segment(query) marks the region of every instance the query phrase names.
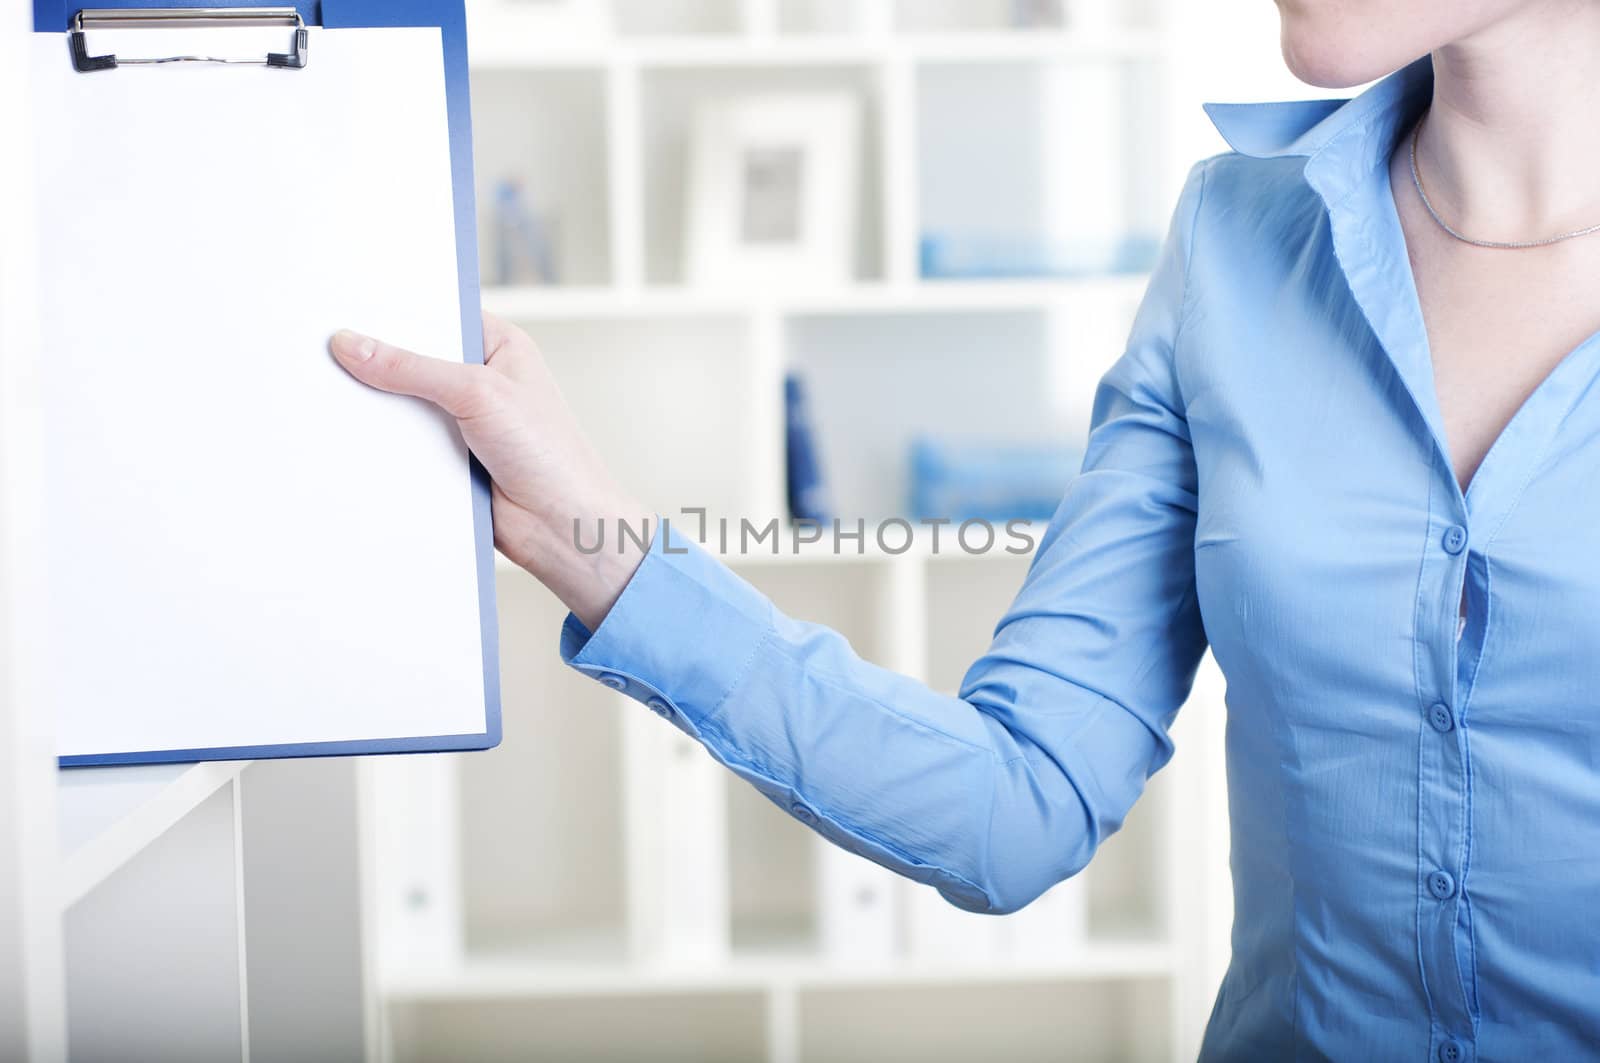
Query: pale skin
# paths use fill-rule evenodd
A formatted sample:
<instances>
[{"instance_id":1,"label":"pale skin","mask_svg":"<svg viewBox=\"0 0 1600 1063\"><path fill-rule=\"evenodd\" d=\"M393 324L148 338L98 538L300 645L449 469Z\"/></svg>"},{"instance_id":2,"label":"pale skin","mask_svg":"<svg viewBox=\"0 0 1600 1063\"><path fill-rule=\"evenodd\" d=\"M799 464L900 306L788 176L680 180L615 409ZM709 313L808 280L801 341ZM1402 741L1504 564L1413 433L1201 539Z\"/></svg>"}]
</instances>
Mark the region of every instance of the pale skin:
<instances>
[{"instance_id":1,"label":"pale skin","mask_svg":"<svg viewBox=\"0 0 1600 1063\"><path fill-rule=\"evenodd\" d=\"M1595 0L1279 0L1284 58L1299 78L1323 87L1342 88L1372 80L1429 51L1433 57L1436 86L1418 145L1419 171L1434 207L1457 232L1491 242L1537 239L1600 223L1600 187L1593 178L1600 163L1600 49L1600 3ZM1480 249L1451 238L1429 217L1413 189L1406 138L1390 162L1391 180L1429 339L1437 397L1456 477L1463 490L1518 407L1567 353L1600 328L1600 311L1593 280L1600 272L1600 233L1537 250Z\"/></svg>"},{"instance_id":2,"label":"pale skin","mask_svg":"<svg viewBox=\"0 0 1600 1063\"><path fill-rule=\"evenodd\" d=\"M1340 89L1371 81L1428 52L1433 54L1436 87L1417 151L1423 182L1436 209L1458 231L1483 240L1530 240L1600 223L1600 60L1600 0L1278 0L1285 61L1303 81ZM643 558L636 548L585 555L574 547L573 521L634 519L649 513L617 485L589 444L533 342L522 330L485 315L485 366L429 359L347 331L333 337L332 352L350 373L371 386L433 402L457 420L466 442L492 476L496 546L541 581L592 631L598 627ZM1429 339L1437 398L1454 471L1463 491L1518 407L1567 353L1600 328L1593 278L1600 275L1600 233L1537 250L1488 250L1464 244L1444 233L1426 213L1412 186L1406 140L1391 160L1391 178Z\"/></svg>"}]
</instances>

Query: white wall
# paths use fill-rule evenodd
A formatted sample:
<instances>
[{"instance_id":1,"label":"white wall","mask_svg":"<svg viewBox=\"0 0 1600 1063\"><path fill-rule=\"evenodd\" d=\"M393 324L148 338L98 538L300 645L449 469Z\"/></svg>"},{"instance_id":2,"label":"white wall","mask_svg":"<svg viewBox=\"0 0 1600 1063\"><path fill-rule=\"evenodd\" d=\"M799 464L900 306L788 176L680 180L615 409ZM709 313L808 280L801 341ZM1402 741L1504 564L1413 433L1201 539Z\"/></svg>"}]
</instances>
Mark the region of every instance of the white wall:
<instances>
[{"instance_id":1,"label":"white wall","mask_svg":"<svg viewBox=\"0 0 1600 1063\"><path fill-rule=\"evenodd\" d=\"M1279 49L1277 12L1270 0L1190 0L1175 6L1176 36L1181 45L1177 61L1178 89L1192 115L1176 132L1176 156L1193 162L1227 148L1199 107L1203 101L1236 102L1353 95L1356 90L1330 91L1300 83L1285 67Z\"/></svg>"},{"instance_id":2,"label":"white wall","mask_svg":"<svg viewBox=\"0 0 1600 1063\"><path fill-rule=\"evenodd\" d=\"M13 612L22 595L0 594L0 1059L54 1059L63 1053L64 1032L60 929L53 863L38 857L55 846L54 739L49 720L29 692L27 664L30 657L21 644L27 623ZM27 84L33 12L28 0L0 0L0 165L0 486L0 587L12 592L29 571L29 500L33 493L36 433L26 405L19 401L33 356L36 323L33 266L36 235L31 214L30 102Z\"/></svg>"}]
</instances>

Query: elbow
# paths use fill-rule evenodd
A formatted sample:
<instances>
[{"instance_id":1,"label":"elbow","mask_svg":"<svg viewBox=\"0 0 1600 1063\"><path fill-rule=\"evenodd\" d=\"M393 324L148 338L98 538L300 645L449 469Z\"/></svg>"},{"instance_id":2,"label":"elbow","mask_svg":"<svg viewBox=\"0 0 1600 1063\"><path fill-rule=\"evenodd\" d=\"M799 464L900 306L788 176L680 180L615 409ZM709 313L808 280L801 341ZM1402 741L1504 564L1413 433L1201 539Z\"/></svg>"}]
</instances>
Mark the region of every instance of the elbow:
<instances>
[{"instance_id":1,"label":"elbow","mask_svg":"<svg viewBox=\"0 0 1600 1063\"><path fill-rule=\"evenodd\" d=\"M1064 774L1048 776L1053 785L1041 785L1040 777L1020 771L998 782L971 889L959 891L940 889L948 902L964 910L1002 915L1021 910L1055 885L1085 869L1104 837L1117 829L1119 818L1096 812L1095 807Z\"/></svg>"},{"instance_id":2,"label":"elbow","mask_svg":"<svg viewBox=\"0 0 1600 1063\"><path fill-rule=\"evenodd\" d=\"M991 880L976 888L963 885L958 887L938 886L938 891L945 901L961 910L980 914L1008 915L1023 909L1056 885L1077 872L1060 873L1057 868L1040 866L1023 875L1012 875L1003 880Z\"/></svg>"}]
</instances>

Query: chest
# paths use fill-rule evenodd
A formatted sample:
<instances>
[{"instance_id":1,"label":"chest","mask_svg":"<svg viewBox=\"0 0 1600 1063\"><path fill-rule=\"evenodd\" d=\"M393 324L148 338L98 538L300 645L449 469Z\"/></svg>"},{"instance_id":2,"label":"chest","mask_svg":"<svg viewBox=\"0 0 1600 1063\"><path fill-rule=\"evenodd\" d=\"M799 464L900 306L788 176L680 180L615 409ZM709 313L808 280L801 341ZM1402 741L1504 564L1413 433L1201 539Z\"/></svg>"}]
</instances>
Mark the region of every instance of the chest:
<instances>
[{"instance_id":1,"label":"chest","mask_svg":"<svg viewBox=\"0 0 1600 1063\"><path fill-rule=\"evenodd\" d=\"M1369 320L1406 339L1410 332L1379 299L1366 312L1336 274L1337 256L1327 230L1313 230L1291 258L1252 254L1230 263L1229 283L1197 287L1177 367L1199 476L1194 552L1197 589L1208 636L1227 675L1252 677L1267 692L1303 691L1309 674L1370 686L1374 702L1404 702L1377 691L1416 690L1418 674L1455 675L1457 613L1465 613L1489 664L1484 675L1571 677L1574 689L1600 689L1600 656L1573 656L1573 647L1600 645L1600 493L1592 488L1600 445L1600 391L1600 344L1580 344L1600 323L1577 291L1553 314L1554 300L1535 294L1502 307L1479 307L1498 275L1454 276L1448 288L1418 274L1435 326L1427 340L1437 348L1435 379L1403 367L1427 367L1420 340L1401 351L1384 347ZM1459 478L1469 479L1483 452L1500 440L1465 507L1449 488L1429 431L1412 399L1436 384ZM1447 546L1446 531L1457 524L1469 527L1469 548ZM1372 283L1387 293L1410 282L1396 274ZM1486 640L1470 623L1471 616L1493 617ZM1529 713L1546 703L1531 695L1518 702ZM1470 585L1481 609L1463 608Z\"/></svg>"},{"instance_id":2,"label":"chest","mask_svg":"<svg viewBox=\"0 0 1600 1063\"><path fill-rule=\"evenodd\" d=\"M1600 328L1600 295L1593 280L1600 275L1600 235L1539 249L1484 249L1460 242L1442 231L1425 212L1408 183L1395 182L1396 201L1427 334L1436 396L1454 470L1463 491L1510 420L1568 353Z\"/></svg>"}]
</instances>

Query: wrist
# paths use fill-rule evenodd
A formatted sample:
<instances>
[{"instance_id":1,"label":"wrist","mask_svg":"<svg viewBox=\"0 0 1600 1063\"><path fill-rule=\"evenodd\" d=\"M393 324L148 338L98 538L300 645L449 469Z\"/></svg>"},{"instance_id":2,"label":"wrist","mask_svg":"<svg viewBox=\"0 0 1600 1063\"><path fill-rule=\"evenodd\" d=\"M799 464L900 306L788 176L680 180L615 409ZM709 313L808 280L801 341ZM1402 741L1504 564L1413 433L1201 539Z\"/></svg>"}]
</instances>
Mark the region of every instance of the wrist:
<instances>
[{"instance_id":1,"label":"wrist","mask_svg":"<svg viewBox=\"0 0 1600 1063\"><path fill-rule=\"evenodd\" d=\"M658 523L654 514L626 500L615 498L553 512L536 513L522 508L508 517L504 535L497 524L497 542L505 555L548 587L591 632L596 630L632 578L652 542Z\"/></svg>"}]
</instances>

